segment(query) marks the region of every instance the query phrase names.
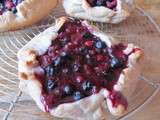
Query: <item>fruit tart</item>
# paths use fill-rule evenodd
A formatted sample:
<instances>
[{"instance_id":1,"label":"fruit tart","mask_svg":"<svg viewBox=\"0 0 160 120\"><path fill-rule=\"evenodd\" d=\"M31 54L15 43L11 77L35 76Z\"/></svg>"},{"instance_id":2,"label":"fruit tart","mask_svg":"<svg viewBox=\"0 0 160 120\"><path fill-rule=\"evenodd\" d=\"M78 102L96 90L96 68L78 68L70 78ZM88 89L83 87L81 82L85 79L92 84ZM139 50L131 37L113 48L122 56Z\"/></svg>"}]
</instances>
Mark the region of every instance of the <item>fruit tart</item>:
<instances>
[{"instance_id":1,"label":"fruit tart","mask_svg":"<svg viewBox=\"0 0 160 120\"><path fill-rule=\"evenodd\" d=\"M63 5L65 10L68 15L78 18L86 19L88 20L100 22L109 23L118 23L125 19L129 16L129 13L126 6L122 6L122 1L120 0L63 0Z\"/></svg>"},{"instance_id":2,"label":"fruit tart","mask_svg":"<svg viewBox=\"0 0 160 120\"><path fill-rule=\"evenodd\" d=\"M38 21L48 14L56 5L58 0L23 0L0 0L0 32L5 31L18 29L24 27L31 25L36 22Z\"/></svg>"},{"instance_id":3,"label":"fruit tart","mask_svg":"<svg viewBox=\"0 0 160 120\"><path fill-rule=\"evenodd\" d=\"M127 99L130 98L134 90L138 79L137 78L139 74L139 64L142 53L140 48L131 44L125 45L121 43L117 43L112 37L99 31L96 27L89 25L86 21L82 21L77 19L61 17L57 20L55 25L49 28L35 37L18 52L18 60L19 58L18 66L20 82L19 86L21 90L25 92L31 96L41 110L48 112L52 115L59 118L65 118L77 120L103 120L107 119L107 109L114 115L122 115L127 110L128 104Z\"/></svg>"}]
</instances>

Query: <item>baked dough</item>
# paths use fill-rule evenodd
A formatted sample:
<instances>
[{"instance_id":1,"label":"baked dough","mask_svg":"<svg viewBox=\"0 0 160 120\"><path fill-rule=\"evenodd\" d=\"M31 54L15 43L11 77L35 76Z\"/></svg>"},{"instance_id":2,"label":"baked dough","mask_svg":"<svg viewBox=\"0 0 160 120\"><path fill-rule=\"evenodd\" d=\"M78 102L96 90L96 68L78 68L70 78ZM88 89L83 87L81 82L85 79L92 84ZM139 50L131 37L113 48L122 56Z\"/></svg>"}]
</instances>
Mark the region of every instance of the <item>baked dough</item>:
<instances>
[{"instance_id":1,"label":"baked dough","mask_svg":"<svg viewBox=\"0 0 160 120\"><path fill-rule=\"evenodd\" d=\"M78 18L86 19L88 20L100 22L109 23L118 23L125 19L129 16L129 13L125 6L122 7L122 2L121 0L117 0L117 3L116 10L113 10L106 7L100 6L91 7L89 3L88 4L87 0L63 0L63 5L65 10L68 15Z\"/></svg>"},{"instance_id":2,"label":"baked dough","mask_svg":"<svg viewBox=\"0 0 160 120\"><path fill-rule=\"evenodd\" d=\"M45 109L44 105L41 101L41 96L42 86L35 76L35 72L37 73L44 74L43 70L39 65L38 61L36 57L45 53L52 42L57 36L58 35L58 31L65 22L68 19L63 17L58 19L57 20L55 26L53 26L47 29L46 30L35 37L21 49L18 53L18 60L19 60L18 64L19 76L20 80L19 87L23 92L25 92L31 96L41 110L45 111ZM122 115L125 111L125 109L123 105L118 105L117 107L113 107L111 101L108 96L109 94L108 90L104 89L101 89L99 93L87 97L75 102L61 104L51 110L50 113L52 115L59 118L67 118L77 120L106 120L107 118L107 109L114 115ZM132 94L135 89L136 84L138 80L139 70L139 59L142 55L142 51L132 44L128 44L127 48L124 51L125 54L129 54L134 48L139 49L133 53L130 54L128 58L128 67L124 69L119 78L117 84L114 85L114 90L119 91L128 99L130 98ZM83 21L83 24L87 26L93 35L100 37L102 41L105 41L109 48L115 42L112 38L103 33L93 26L89 25L86 21Z\"/></svg>"},{"instance_id":3,"label":"baked dough","mask_svg":"<svg viewBox=\"0 0 160 120\"><path fill-rule=\"evenodd\" d=\"M0 14L0 32L11 30L19 29L24 27L32 25L34 23L35 23L44 17L51 12L51 11L57 4L58 0L28 0L24 0L16 6L17 10L18 11L14 14L13 12L9 11L4 12L1 16Z\"/></svg>"}]
</instances>

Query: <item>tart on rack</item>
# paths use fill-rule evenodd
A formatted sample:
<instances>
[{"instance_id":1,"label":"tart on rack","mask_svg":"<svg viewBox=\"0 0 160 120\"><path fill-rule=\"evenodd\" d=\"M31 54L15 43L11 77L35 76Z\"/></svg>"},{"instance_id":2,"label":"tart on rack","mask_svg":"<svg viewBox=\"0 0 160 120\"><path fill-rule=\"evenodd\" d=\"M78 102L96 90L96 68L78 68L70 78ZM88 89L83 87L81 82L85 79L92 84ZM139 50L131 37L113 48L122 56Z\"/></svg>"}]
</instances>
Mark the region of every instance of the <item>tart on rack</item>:
<instances>
[{"instance_id":1,"label":"tart on rack","mask_svg":"<svg viewBox=\"0 0 160 120\"><path fill-rule=\"evenodd\" d=\"M107 109L114 115L122 115L126 111L128 104L126 99L130 98L134 90L138 79L137 78L139 74L139 64L142 53L140 48L131 44L125 45L114 41L113 38L103 33L93 26L88 24L86 21L81 21L77 19L63 17L56 20L56 25L49 28L35 37L18 52L18 60L19 58L18 66L20 82L19 86L21 90L25 92L31 96L41 110L48 112L55 117L82 120L103 120L107 118Z\"/></svg>"},{"instance_id":2,"label":"tart on rack","mask_svg":"<svg viewBox=\"0 0 160 120\"><path fill-rule=\"evenodd\" d=\"M0 3L0 32L11 30L19 29L33 24L34 23L38 21L48 14L56 5L58 1L56 0L21 0L1 0Z\"/></svg>"},{"instance_id":3,"label":"tart on rack","mask_svg":"<svg viewBox=\"0 0 160 120\"><path fill-rule=\"evenodd\" d=\"M93 21L108 23L118 23L125 19L129 16L129 13L125 6L122 7L122 1L120 0L63 0L63 5L67 14L73 17L85 19Z\"/></svg>"}]
</instances>

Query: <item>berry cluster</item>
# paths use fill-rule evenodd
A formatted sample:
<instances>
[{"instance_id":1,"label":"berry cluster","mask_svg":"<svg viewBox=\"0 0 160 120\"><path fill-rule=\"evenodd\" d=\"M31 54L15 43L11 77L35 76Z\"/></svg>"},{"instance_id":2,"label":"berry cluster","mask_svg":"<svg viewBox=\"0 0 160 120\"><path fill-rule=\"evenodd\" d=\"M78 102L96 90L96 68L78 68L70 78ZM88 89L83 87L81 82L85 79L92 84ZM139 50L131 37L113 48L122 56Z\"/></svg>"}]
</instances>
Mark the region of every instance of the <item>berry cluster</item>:
<instances>
[{"instance_id":1,"label":"berry cluster","mask_svg":"<svg viewBox=\"0 0 160 120\"><path fill-rule=\"evenodd\" d=\"M48 106L48 108L52 108L58 105L63 103L76 101L88 96L89 96L98 92L103 88L108 89L106 90L112 91L114 86L117 81L122 70L126 67L127 61L128 56L123 53L123 51L126 47L121 44L115 45L110 48L106 45L106 43L96 36L91 33L86 26L83 26L79 20L70 20L65 23L61 28L58 33L59 33L58 37L53 41L51 46L48 49L46 53L38 57L39 62L41 67L45 70L45 79L41 80L43 87L43 92L42 94L44 98L45 102Z\"/></svg>"},{"instance_id":2,"label":"berry cluster","mask_svg":"<svg viewBox=\"0 0 160 120\"><path fill-rule=\"evenodd\" d=\"M93 7L98 6L103 6L113 10L115 10L117 5L117 0L87 0L89 4Z\"/></svg>"}]
</instances>

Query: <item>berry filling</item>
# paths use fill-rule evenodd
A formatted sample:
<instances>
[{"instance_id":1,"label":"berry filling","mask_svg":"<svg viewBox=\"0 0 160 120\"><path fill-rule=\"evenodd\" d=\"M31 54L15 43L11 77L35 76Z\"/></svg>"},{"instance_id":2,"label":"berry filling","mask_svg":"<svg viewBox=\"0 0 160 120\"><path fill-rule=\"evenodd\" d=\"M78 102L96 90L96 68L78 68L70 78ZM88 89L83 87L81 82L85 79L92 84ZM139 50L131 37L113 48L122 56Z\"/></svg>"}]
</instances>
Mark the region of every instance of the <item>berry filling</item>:
<instances>
[{"instance_id":1,"label":"berry filling","mask_svg":"<svg viewBox=\"0 0 160 120\"><path fill-rule=\"evenodd\" d=\"M0 0L0 15L1 15L6 11L12 11L14 14L18 12L17 11L16 6L23 1L25 0Z\"/></svg>"},{"instance_id":2,"label":"berry filling","mask_svg":"<svg viewBox=\"0 0 160 120\"><path fill-rule=\"evenodd\" d=\"M114 85L116 84L123 69L127 67L128 55L123 54L123 50L127 47L122 44L118 44L111 47L108 47L105 42L104 42L98 37L92 34L87 27L82 24L80 20L67 20L58 32L57 39L53 40L51 45L48 49L46 53L42 55L37 57L38 60L45 73L45 74L40 77L37 74L37 77L41 83L43 87L42 94L42 100L45 106L47 111L61 104L66 103L73 102L92 95L98 93L102 89L107 89L110 93L110 98L115 108L118 104L122 104L127 107L127 103L123 96L120 93L113 90Z\"/></svg>"},{"instance_id":3,"label":"berry filling","mask_svg":"<svg viewBox=\"0 0 160 120\"><path fill-rule=\"evenodd\" d=\"M92 7L99 6L103 6L113 10L116 10L117 2L117 0L87 0L87 1L91 6Z\"/></svg>"}]
</instances>

